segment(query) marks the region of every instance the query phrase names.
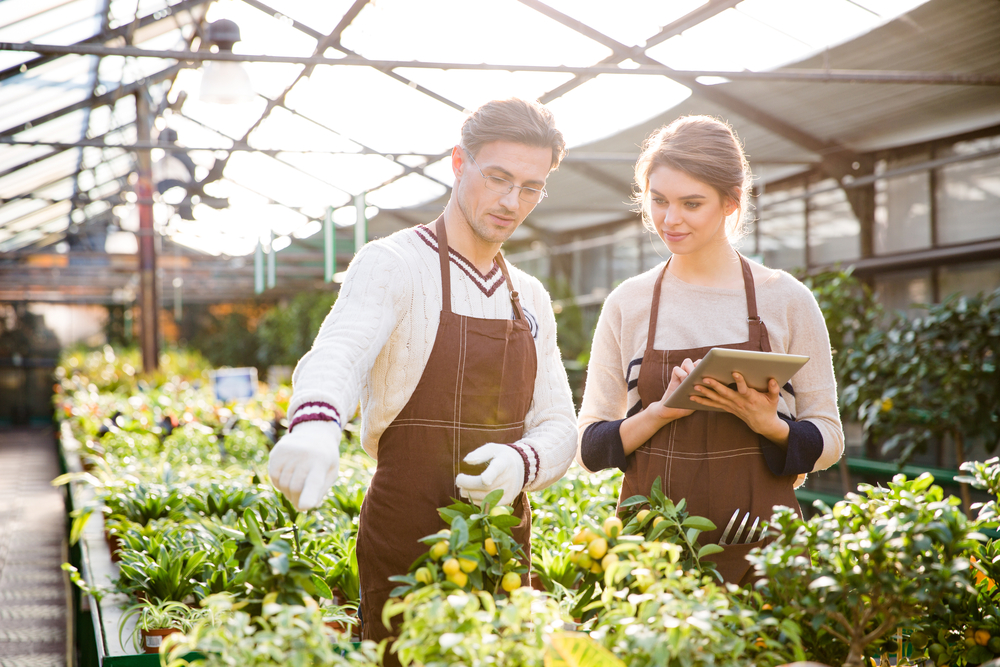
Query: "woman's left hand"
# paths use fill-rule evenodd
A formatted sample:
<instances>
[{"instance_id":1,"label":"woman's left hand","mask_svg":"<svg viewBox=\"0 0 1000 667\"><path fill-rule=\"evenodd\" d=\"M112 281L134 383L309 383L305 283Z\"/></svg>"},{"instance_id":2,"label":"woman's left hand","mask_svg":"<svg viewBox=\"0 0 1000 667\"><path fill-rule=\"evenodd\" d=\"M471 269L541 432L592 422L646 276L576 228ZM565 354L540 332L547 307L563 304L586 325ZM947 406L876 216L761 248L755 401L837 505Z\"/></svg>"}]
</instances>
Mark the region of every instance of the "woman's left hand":
<instances>
[{"instance_id":1,"label":"woman's left hand","mask_svg":"<svg viewBox=\"0 0 1000 667\"><path fill-rule=\"evenodd\" d=\"M736 384L735 390L711 378L705 378L704 384L695 386L696 394L692 395L691 400L701 405L718 408L735 415L745 422L753 431L764 436L778 444L787 444L788 425L777 416L779 389L777 382L772 378L768 381L768 392L759 391L749 387L741 374L733 372L733 377Z\"/></svg>"}]
</instances>

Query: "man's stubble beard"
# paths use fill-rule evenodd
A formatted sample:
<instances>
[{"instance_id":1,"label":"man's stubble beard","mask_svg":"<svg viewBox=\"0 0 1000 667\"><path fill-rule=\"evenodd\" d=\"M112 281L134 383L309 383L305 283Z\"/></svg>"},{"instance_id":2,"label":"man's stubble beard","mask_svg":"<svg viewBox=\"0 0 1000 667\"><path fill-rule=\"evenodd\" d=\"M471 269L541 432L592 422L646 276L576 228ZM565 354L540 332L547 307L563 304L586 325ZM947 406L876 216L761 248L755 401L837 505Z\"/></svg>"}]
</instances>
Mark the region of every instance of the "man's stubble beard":
<instances>
[{"instance_id":1,"label":"man's stubble beard","mask_svg":"<svg viewBox=\"0 0 1000 667\"><path fill-rule=\"evenodd\" d=\"M468 223L470 229L477 238L485 243L495 244L502 244L511 236L518 225L511 226L509 230L499 229L492 229L489 225L475 218L471 213L464 199L461 184L457 196L457 200L458 206L463 216ZM501 206L497 212L505 216L514 217L514 213Z\"/></svg>"}]
</instances>

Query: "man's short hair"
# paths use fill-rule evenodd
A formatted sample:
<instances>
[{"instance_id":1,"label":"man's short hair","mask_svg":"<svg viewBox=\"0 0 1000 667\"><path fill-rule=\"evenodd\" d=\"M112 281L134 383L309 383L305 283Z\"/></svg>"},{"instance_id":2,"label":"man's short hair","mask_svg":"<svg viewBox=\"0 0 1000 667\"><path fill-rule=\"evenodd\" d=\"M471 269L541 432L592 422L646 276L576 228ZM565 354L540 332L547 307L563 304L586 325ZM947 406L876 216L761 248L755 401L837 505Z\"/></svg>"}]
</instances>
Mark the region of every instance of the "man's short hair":
<instances>
[{"instance_id":1,"label":"man's short hair","mask_svg":"<svg viewBox=\"0 0 1000 667\"><path fill-rule=\"evenodd\" d=\"M467 118L462 127L462 145L475 156L481 147L494 141L507 141L536 147L551 148L552 154L551 170L556 169L565 155L565 141L561 132L555 127L553 115L548 109L539 103L516 98L501 100L494 100L486 103L477 109Z\"/></svg>"}]
</instances>

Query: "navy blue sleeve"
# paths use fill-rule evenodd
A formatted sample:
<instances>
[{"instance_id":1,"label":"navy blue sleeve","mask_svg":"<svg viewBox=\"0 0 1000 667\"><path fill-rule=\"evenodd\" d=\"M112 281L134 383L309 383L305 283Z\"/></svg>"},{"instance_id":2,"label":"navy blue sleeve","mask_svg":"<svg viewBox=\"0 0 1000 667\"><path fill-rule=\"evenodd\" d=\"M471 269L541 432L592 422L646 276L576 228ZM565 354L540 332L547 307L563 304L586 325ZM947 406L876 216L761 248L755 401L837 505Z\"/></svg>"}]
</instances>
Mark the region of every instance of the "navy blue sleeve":
<instances>
[{"instance_id":1,"label":"navy blue sleeve","mask_svg":"<svg viewBox=\"0 0 1000 667\"><path fill-rule=\"evenodd\" d=\"M620 434L620 426L625 419L607 422L596 422L588 426L584 432L581 443L581 459L586 468L594 472L613 467L617 467L624 472L627 466L627 462Z\"/></svg>"},{"instance_id":2,"label":"navy blue sleeve","mask_svg":"<svg viewBox=\"0 0 1000 667\"><path fill-rule=\"evenodd\" d=\"M777 476L797 475L811 472L823 450L823 440L819 429L810 421L797 421L779 412L778 416L789 425L789 431L787 448L783 448L760 435L760 445L769 469Z\"/></svg>"}]
</instances>

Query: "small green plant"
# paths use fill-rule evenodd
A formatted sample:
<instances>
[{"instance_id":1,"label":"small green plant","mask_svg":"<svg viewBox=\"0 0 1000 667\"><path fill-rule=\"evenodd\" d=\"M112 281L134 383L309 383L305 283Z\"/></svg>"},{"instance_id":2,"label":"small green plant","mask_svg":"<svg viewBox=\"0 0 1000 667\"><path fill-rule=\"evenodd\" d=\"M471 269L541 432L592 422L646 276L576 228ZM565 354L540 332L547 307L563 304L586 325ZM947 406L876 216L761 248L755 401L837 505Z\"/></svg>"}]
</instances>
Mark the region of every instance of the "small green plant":
<instances>
[{"instance_id":1,"label":"small green plant","mask_svg":"<svg viewBox=\"0 0 1000 667\"><path fill-rule=\"evenodd\" d=\"M515 589L509 597L496 598L488 592L470 593L439 582L412 590L403 600L390 600L382 616L387 620L399 614L402 618L399 635L393 647L403 665L541 665L545 659L545 635L564 626L556 602L545 595L527 588Z\"/></svg>"},{"instance_id":2,"label":"small green plant","mask_svg":"<svg viewBox=\"0 0 1000 667\"><path fill-rule=\"evenodd\" d=\"M748 595L737 595L735 586L716 583L714 576L694 570L686 571L679 565L683 546L658 542L622 542L616 549L603 578L603 592L589 607L596 613L587 627L591 636L634 667L667 665L708 666L778 665L805 659L795 621L759 614L747 603Z\"/></svg>"},{"instance_id":3,"label":"small green plant","mask_svg":"<svg viewBox=\"0 0 1000 667\"><path fill-rule=\"evenodd\" d=\"M134 619L134 625L131 639L133 647L140 653L145 650L142 640L142 631L174 629L185 632L191 629L194 623L206 615L207 610L192 607L176 601L148 602L143 601L126 608L119 621L119 641L121 646L125 645L123 633L129 621Z\"/></svg>"},{"instance_id":4,"label":"small green plant","mask_svg":"<svg viewBox=\"0 0 1000 667\"><path fill-rule=\"evenodd\" d=\"M324 623L324 611L308 597L303 605L285 605L269 600L264 603L259 616L252 616L229 596L212 596L203 603L216 617L215 623L203 620L186 633L167 637L160 662L165 667L304 667L321 665L331 667L376 667L382 663L379 649L371 642L363 642L357 647Z\"/></svg>"},{"instance_id":5,"label":"small green plant","mask_svg":"<svg viewBox=\"0 0 1000 667\"><path fill-rule=\"evenodd\" d=\"M521 585L521 576L528 572L524 550L512 536L511 528L520 524L520 519L511 515L511 508L497 504L502 496L501 489L488 494L481 506L457 501L451 506L439 509L440 515L451 528L421 539L431 548L413 563L409 574L389 578L401 584L390 593L391 597L404 596L414 588L438 583L447 588L483 591L498 595L503 591L510 592Z\"/></svg>"}]
</instances>

